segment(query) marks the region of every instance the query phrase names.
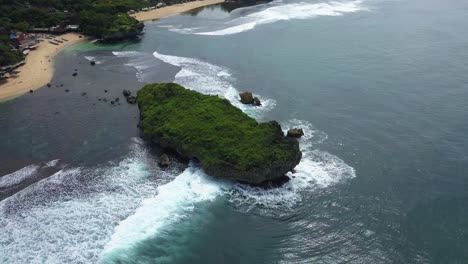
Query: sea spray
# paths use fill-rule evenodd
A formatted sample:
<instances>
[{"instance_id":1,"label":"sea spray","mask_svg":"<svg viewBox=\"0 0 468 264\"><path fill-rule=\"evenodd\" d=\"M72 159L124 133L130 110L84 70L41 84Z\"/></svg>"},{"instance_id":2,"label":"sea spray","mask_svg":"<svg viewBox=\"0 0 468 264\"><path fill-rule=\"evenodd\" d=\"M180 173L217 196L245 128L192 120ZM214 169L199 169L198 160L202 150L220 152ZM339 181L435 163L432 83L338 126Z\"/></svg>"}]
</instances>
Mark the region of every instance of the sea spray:
<instances>
[{"instance_id":1,"label":"sea spray","mask_svg":"<svg viewBox=\"0 0 468 264\"><path fill-rule=\"evenodd\" d=\"M156 237L165 228L190 216L195 209L202 203L211 201L221 195L226 187L227 182L219 180L215 180L208 176L198 167L191 164L185 171L170 182L157 188L157 194L155 197L146 199L133 215L120 222L110 240L105 247L100 259L100 263L112 263L115 261L124 259L128 252L145 240Z\"/></svg>"},{"instance_id":2,"label":"sea spray","mask_svg":"<svg viewBox=\"0 0 468 264\"><path fill-rule=\"evenodd\" d=\"M299 140L300 144L300 148L303 154L302 160L296 167L294 173L287 173L291 180L279 188L266 190L262 188L248 186L241 184L235 184L229 189L226 192L229 202L237 209L244 212L259 211L264 215L272 215L279 216L291 213L299 204L302 200L303 192L310 192L321 188L325 188L349 179L356 177L355 170L339 158L329 153L317 149L317 146L327 140L328 135L322 131L316 130L310 122L296 119L281 123L285 133L288 129L298 127L304 129L305 135Z\"/></svg>"},{"instance_id":3,"label":"sea spray","mask_svg":"<svg viewBox=\"0 0 468 264\"><path fill-rule=\"evenodd\" d=\"M33 184L0 202L0 263L96 263L101 252L114 231L114 227L122 220L133 214L140 205L142 201L155 195L157 187L170 181L180 172L176 163L171 169L163 171L159 169L153 156L140 139L135 138L131 140L129 153L121 160L95 167L74 167L70 166L59 171L51 176ZM30 168L37 166L31 164Z\"/></svg>"}]
</instances>

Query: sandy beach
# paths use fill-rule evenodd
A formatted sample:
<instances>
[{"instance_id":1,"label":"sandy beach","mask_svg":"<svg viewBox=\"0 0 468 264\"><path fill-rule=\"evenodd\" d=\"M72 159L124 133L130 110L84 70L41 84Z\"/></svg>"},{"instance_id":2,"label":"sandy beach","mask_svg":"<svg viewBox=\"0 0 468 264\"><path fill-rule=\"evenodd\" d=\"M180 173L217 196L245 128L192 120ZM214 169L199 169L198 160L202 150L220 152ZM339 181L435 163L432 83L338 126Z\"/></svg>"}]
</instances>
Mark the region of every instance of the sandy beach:
<instances>
[{"instance_id":1,"label":"sandy beach","mask_svg":"<svg viewBox=\"0 0 468 264\"><path fill-rule=\"evenodd\" d=\"M140 21L146 21L150 20L159 19L170 16L174 15L194 9L200 7L224 2L224 0L200 0L186 3L178 4L173 5L145 12L140 12L130 15Z\"/></svg>"},{"instance_id":2,"label":"sandy beach","mask_svg":"<svg viewBox=\"0 0 468 264\"><path fill-rule=\"evenodd\" d=\"M69 40L54 46L46 39L40 43L39 47L31 51L26 58L26 64L16 69L21 72L14 77L10 77L6 82L0 84L0 100L16 97L32 90L40 88L50 82L53 76L54 67L53 66L53 57L63 49L80 41L84 40L84 38L79 38L79 34L75 33L68 33L57 37Z\"/></svg>"}]
</instances>

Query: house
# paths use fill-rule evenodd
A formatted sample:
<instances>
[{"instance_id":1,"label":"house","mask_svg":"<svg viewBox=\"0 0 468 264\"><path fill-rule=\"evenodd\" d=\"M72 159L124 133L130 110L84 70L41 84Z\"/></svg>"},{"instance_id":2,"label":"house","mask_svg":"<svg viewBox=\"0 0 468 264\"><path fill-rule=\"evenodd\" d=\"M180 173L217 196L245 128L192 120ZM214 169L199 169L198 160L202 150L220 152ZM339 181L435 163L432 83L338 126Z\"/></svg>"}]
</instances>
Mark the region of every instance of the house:
<instances>
[{"instance_id":1,"label":"house","mask_svg":"<svg viewBox=\"0 0 468 264\"><path fill-rule=\"evenodd\" d=\"M48 32L50 31L49 28L34 28L30 31L35 32Z\"/></svg>"},{"instance_id":2,"label":"house","mask_svg":"<svg viewBox=\"0 0 468 264\"><path fill-rule=\"evenodd\" d=\"M65 28L65 30L70 31L78 31L79 29L79 25L67 25Z\"/></svg>"}]
</instances>

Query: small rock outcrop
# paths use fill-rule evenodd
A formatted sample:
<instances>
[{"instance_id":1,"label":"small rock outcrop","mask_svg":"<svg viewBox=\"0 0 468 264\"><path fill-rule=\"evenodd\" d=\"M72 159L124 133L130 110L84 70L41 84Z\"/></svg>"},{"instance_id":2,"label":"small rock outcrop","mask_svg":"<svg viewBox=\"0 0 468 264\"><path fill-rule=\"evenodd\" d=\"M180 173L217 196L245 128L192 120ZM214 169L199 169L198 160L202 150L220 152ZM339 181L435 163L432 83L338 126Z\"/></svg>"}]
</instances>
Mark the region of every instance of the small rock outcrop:
<instances>
[{"instance_id":1,"label":"small rock outcrop","mask_svg":"<svg viewBox=\"0 0 468 264\"><path fill-rule=\"evenodd\" d=\"M259 98L258 97L254 97L252 93L250 92L241 92L243 93L239 93L241 103L246 104L250 104L256 106L261 106L261 102Z\"/></svg>"},{"instance_id":2,"label":"small rock outcrop","mask_svg":"<svg viewBox=\"0 0 468 264\"><path fill-rule=\"evenodd\" d=\"M259 98L258 97L254 97L253 100L253 105L257 106L261 106L261 102Z\"/></svg>"},{"instance_id":3,"label":"small rock outcrop","mask_svg":"<svg viewBox=\"0 0 468 264\"><path fill-rule=\"evenodd\" d=\"M72 76L76 77L77 75L76 71L75 73L72 74Z\"/></svg>"},{"instance_id":4,"label":"small rock outcrop","mask_svg":"<svg viewBox=\"0 0 468 264\"><path fill-rule=\"evenodd\" d=\"M241 99L240 101L244 104L252 104L254 103L254 99L252 93L250 92L241 92L243 93L239 93L239 95Z\"/></svg>"},{"instance_id":5,"label":"small rock outcrop","mask_svg":"<svg viewBox=\"0 0 468 264\"><path fill-rule=\"evenodd\" d=\"M90 65L93 66L97 65L96 64L96 62L94 61L90 61Z\"/></svg>"},{"instance_id":6,"label":"small rock outcrop","mask_svg":"<svg viewBox=\"0 0 468 264\"><path fill-rule=\"evenodd\" d=\"M165 154L164 154L159 157L158 165L162 167L166 167L170 166L171 163L169 157Z\"/></svg>"},{"instance_id":7,"label":"small rock outcrop","mask_svg":"<svg viewBox=\"0 0 468 264\"><path fill-rule=\"evenodd\" d=\"M131 95L131 91L129 90L123 90L122 94L123 94L124 97L127 97Z\"/></svg>"},{"instance_id":8,"label":"small rock outcrop","mask_svg":"<svg viewBox=\"0 0 468 264\"><path fill-rule=\"evenodd\" d=\"M128 96L126 99L126 101L130 104L136 104L137 100L138 99L134 96Z\"/></svg>"},{"instance_id":9,"label":"small rock outcrop","mask_svg":"<svg viewBox=\"0 0 468 264\"><path fill-rule=\"evenodd\" d=\"M290 137L295 138L299 138L303 136L304 134L303 129L294 128L289 130L288 129L287 136Z\"/></svg>"}]
</instances>

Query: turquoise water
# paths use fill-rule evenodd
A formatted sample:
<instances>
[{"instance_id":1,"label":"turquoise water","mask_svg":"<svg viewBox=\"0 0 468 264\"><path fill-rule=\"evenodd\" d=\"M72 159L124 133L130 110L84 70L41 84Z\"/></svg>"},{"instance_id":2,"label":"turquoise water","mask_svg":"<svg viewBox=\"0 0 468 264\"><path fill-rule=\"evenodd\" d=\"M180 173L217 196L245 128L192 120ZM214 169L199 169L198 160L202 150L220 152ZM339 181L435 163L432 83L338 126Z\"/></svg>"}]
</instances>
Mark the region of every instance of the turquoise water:
<instances>
[{"instance_id":1,"label":"turquoise water","mask_svg":"<svg viewBox=\"0 0 468 264\"><path fill-rule=\"evenodd\" d=\"M0 203L1 216L0 262L9 263L380 263L465 263L468 258L468 121L468 52L467 3L463 1L392 1L368 1L311 2L282 1L234 10L230 14L216 6L146 24L145 36L141 42L102 47L91 44L78 46L58 58L55 81L71 88L71 94L64 93L63 88L47 89L0 105L0 136L11 140L1 142L0 157L10 161L0 166L7 176L0 177L0 191L7 193ZM124 88L138 89L143 83L173 80L191 89L224 97L258 120L277 119L284 127L303 127L307 133L300 143L304 156L290 182L281 188L267 191L209 178L194 163L186 167L179 162L169 171L158 169L155 159L158 153L140 141L135 118L138 109L127 105L113 106L97 101L101 97L117 97ZM260 108L251 108L237 103L237 92L246 90L258 94L264 105ZM26 178L23 188L17 187L12 178ZM95 68L88 67L86 58L99 61ZM68 76L78 66L78 80ZM57 115L47 112L51 105L61 112ZM60 158L59 164L39 164ZM89 92L86 99L80 96L82 90Z\"/></svg>"}]
</instances>

